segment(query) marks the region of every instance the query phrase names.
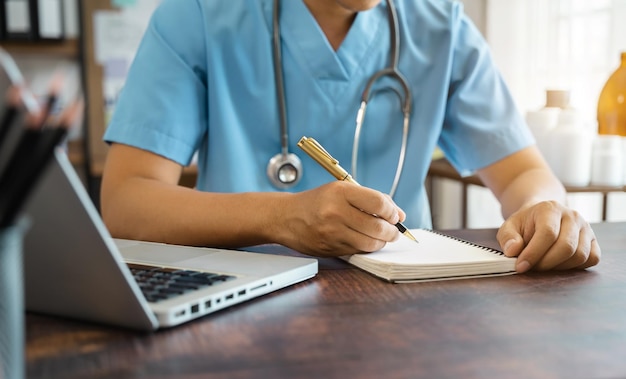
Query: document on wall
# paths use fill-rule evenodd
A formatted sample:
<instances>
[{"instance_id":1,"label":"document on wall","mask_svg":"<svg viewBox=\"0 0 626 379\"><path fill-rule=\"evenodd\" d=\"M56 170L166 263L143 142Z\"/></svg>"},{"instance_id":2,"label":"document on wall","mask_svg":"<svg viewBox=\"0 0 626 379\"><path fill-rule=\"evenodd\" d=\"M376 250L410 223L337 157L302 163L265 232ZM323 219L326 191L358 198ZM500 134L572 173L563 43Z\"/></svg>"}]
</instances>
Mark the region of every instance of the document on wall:
<instances>
[{"instance_id":1,"label":"document on wall","mask_svg":"<svg viewBox=\"0 0 626 379\"><path fill-rule=\"evenodd\" d=\"M103 67L103 95L105 114L105 124L106 126L115 108L119 94L124 86L128 72L140 43L147 28L152 14L162 0L137 0L135 1L117 2L118 8L114 10L101 10L94 13L93 19L94 49L95 61Z\"/></svg>"}]
</instances>

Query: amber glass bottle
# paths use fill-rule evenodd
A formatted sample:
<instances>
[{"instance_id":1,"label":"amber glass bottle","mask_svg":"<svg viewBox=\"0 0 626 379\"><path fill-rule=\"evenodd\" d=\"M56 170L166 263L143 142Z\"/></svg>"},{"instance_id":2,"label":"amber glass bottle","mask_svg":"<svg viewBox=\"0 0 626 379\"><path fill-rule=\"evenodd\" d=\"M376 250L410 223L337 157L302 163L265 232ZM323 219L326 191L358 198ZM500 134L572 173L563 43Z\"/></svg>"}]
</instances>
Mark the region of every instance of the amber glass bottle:
<instances>
[{"instance_id":1,"label":"amber glass bottle","mask_svg":"<svg viewBox=\"0 0 626 379\"><path fill-rule=\"evenodd\" d=\"M599 134L609 134L626 136L626 51L621 53L621 66L610 76L602 90L599 98L597 111L598 131Z\"/></svg>"}]
</instances>

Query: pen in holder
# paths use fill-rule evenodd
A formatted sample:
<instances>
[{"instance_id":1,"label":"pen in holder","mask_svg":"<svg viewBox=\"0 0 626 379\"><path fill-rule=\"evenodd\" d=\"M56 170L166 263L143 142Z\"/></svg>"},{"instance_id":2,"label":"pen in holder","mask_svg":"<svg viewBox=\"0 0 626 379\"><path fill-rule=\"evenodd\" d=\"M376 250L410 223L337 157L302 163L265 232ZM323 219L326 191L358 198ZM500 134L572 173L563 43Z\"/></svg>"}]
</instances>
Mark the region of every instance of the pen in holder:
<instances>
[{"instance_id":1,"label":"pen in holder","mask_svg":"<svg viewBox=\"0 0 626 379\"><path fill-rule=\"evenodd\" d=\"M7 379L24 379L25 361L24 357L25 343L24 320L23 278L22 255L23 237L26 230L26 223L22 222L0 229L0 378Z\"/></svg>"}]
</instances>

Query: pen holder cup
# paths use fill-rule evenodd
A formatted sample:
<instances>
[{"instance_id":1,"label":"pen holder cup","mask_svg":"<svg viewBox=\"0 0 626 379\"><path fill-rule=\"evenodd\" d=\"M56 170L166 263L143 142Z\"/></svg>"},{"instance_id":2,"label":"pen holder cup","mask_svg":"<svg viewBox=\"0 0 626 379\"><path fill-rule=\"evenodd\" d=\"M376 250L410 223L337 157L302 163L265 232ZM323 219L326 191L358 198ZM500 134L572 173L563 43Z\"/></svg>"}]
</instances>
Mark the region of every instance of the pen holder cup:
<instances>
[{"instance_id":1,"label":"pen holder cup","mask_svg":"<svg viewBox=\"0 0 626 379\"><path fill-rule=\"evenodd\" d=\"M26 227L20 223L4 228L0 228L0 379L24 379L25 363L24 355L25 345L24 316L25 311L24 302L22 255L23 238Z\"/></svg>"}]
</instances>

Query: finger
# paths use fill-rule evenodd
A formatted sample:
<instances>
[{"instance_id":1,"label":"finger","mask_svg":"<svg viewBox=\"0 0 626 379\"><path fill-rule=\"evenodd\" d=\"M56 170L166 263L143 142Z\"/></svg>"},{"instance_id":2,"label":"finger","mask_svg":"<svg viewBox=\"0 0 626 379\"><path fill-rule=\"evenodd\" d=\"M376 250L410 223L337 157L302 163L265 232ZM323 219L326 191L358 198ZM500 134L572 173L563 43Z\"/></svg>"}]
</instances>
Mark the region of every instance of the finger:
<instances>
[{"instance_id":1,"label":"finger","mask_svg":"<svg viewBox=\"0 0 626 379\"><path fill-rule=\"evenodd\" d=\"M348 242L357 247L360 251L369 252L377 251L383 247L385 243L397 240L400 236L398 229L395 226L380 218L359 210L352 208L346 219L347 226L360 234L350 234L355 237Z\"/></svg>"},{"instance_id":2,"label":"finger","mask_svg":"<svg viewBox=\"0 0 626 379\"><path fill-rule=\"evenodd\" d=\"M301 224L297 223L292 224L288 226L294 230L290 237L299 235L300 236L288 242L297 250L306 254L321 257L330 257L353 254L363 251L359 247L355 247L355 241L360 241L367 237L345 225L340 218L334 219L326 217L315 217L315 221L312 225L307 221ZM307 232L302 233L303 230Z\"/></svg>"},{"instance_id":3,"label":"finger","mask_svg":"<svg viewBox=\"0 0 626 379\"><path fill-rule=\"evenodd\" d=\"M386 221L393 226L400 221L400 211L396 204L386 195L378 191L369 188L347 184L346 199L353 207L369 214L373 215Z\"/></svg>"},{"instance_id":4,"label":"finger","mask_svg":"<svg viewBox=\"0 0 626 379\"><path fill-rule=\"evenodd\" d=\"M516 219L512 218L503 223L497 233L496 238L502 248L505 255L509 257L514 257L519 255L523 249L525 245L523 236L518 232L521 228Z\"/></svg>"},{"instance_id":5,"label":"finger","mask_svg":"<svg viewBox=\"0 0 626 379\"><path fill-rule=\"evenodd\" d=\"M594 234L590 227L587 226L582 228L580 232L578 246L572 257L554 267L555 270L565 270L577 268L584 268L594 266L599 260L599 245L598 245Z\"/></svg>"},{"instance_id":6,"label":"finger","mask_svg":"<svg viewBox=\"0 0 626 379\"><path fill-rule=\"evenodd\" d=\"M571 217L564 215L560 222L559 227L547 231L547 238L554 238L554 242L548 246L545 252L535 260L533 267L538 270L548 270L554 268L558 265L574 257L579 244L581 228L578 222Z\"/></svg>"},{"instance_id":7,"label":"finger","mask_svg":"<svg viewBox=\"0 0 626 379\"><path fill-rule=\"evenodd\" d=\"M597 265L600 261L601 253L601 249L598 242L595 236L591 243L591 248L589 256L586 262L582 265L576 268L580 269L584 269Z\"/></svg>"},{"instance_id":8,"label":"finger","mask_svg":"<svg viewBox=\"0 0 626 379\"><path fill-rule=\"evenodd\" d=\"M317 196L320 192L325 199L320 206L315 206L312 211L303 211L307 216L304 227L309 230L307 241L301 240L294 242L305 245L302 249L307 253L318 256L334 256L375 251L383 247L387 240L392 240L398 232L395 228L384 221L366 213L354 207L345 200L345 185L354 186L346 183L333 182L326 185L322 191L307 191L303 195L313 194ZM388 228L385 233L376 232L377 228L381 229ZM309 204L307 200L300 204Z\"/></svg>"},{"instance_id":9,"label":"finger","mask_svg":"<svg viewBox=\"0 0 626 379\"><path fill-rule=\"evenodd\" d=\"M552 212L547 212L535 217L533 232L529 237L527 236L528 241L526 245L519 254L516 269L517 272L526 272L532 268L547 255L550 250L560 237L561 231L561 215L556 215ZM570 241L574 239L571 235L567 235L567 240ZM571 249L573 255L574 248ZM577 233L575 237L577 240Z\"/></svg>"},{"instance_id":10,"label":"finger","mask_svg":"<svg viewBox=\"0 0 626 379\"><path fill-rule=\"evenodd\" d=\"M542 259L537 265L537 270L546 270L550 269L561 270L565 270L580 266L586 262L591 248L591 241L584 228L579 231L578 239L570 255L567 250L562 252L558 250L562 244L558 240L551 251L546 255L551 257L551 259ZM569 245L564 247L568 249ZM561 263L557 261L561 259Z\"/></svg>"},{"instance_id":11,"label":"finger","mask_svg":"<svg viewBox=\"0 0 626 379\"><path fill-rule=\"evenodd\" d=\"M398 212L399 218L398 222L404 222L406 219L406 214L403 209L398 206L394 201L393 199L389 194L385 194L385 195L390 202L391 202ZM394 223L393 223L394 225L396 224Z\"/></svg>"}]
</instances>

